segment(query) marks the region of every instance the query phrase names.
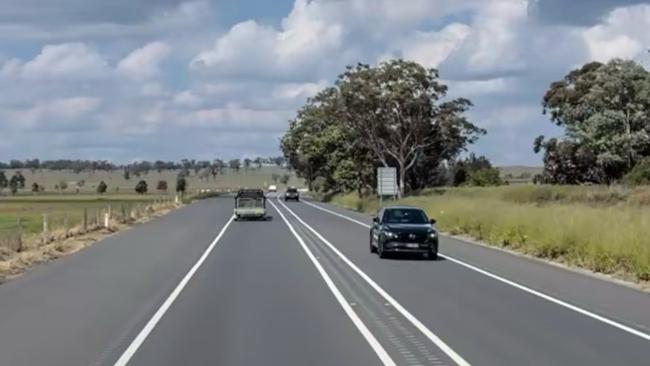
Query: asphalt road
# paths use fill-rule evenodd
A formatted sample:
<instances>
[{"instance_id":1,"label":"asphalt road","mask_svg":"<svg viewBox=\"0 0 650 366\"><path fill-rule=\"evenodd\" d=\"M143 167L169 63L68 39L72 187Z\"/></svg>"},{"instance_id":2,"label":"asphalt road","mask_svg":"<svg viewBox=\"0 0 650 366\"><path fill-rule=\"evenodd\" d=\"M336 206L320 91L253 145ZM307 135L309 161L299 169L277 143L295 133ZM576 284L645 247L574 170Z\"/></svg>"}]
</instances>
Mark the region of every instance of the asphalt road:
<instances>
[{"instance_id":1,"label":"asphalt road","mask_svg":"<svg viewBox=\"0 0 650 366\"><path fill-rule=\"evenodd\" d=\"M650 365L650 295L626 287L536 261L448 238L441 238L441 260L431 262L410 257L382 260L368 251L368 216L320 204L270 201L271 222L232 222L232 199L212 199L196 203L164 217L113 236L78 253L38 267L23 276L0 287L0 365L327 365Z\"/></svg>"}]
</instances>

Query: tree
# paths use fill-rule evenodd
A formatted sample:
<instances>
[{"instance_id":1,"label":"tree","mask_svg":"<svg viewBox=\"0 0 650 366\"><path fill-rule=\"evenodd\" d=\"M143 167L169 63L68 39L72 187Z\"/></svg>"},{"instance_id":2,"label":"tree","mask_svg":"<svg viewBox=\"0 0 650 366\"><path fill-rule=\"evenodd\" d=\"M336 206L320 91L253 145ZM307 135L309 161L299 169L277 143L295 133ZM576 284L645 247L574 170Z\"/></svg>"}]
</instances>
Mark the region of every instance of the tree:
<instances>
[{"instance_id":1,"label":"tree","mask_svg":"<svg viewBox=\"0 0 650 366\"><path fill-rule=\"evenodd\" d=\"M444 137L438 130L449 123L459 132L456 137L461 139L456 143L462 146L474 141L484 131L471 124L461 115L472 105L467 99L456 99L441 104L437 102L447 94L447 86L439 81L438 71L434 69L427 69L417 63L401 60L392 60L381 64L377 67L359 64L355 67L351 67L338 79L337 84L346 107L344 113L348 125L362 136L376 159L385 167L395 164L398 169L398 182L400 189L400 194L404 194L406 175L425 154L427 149L438 147L443 150L449 146L437 146ZM458 149L454 149L453 153L458 153Z\"/></svg>"},{"instance_id":2,"label":"tree","mask_svg":"<svg viewBox=\"0 0 650 366\"><path fill-rule=\"evenodd\" d=\"M552 139L545 142L542 136L535 140L534 147L536 152L544 150L545 169L543 175L543 180L549 182L567 182L578 183L592 181L596 183L611 183L618 180L635 166L642 158L650 155L650 73L635 62L616 59L606 64L592 62L572 71L561 80L552 83L543 98L544 113L549 114L552 122L563 129L566 137L562 140ZM569 169L575 169L576 173L571 173Z\"/></svg>"},{"instance_id":3,"label":"tree","mask_svg":"<svg viewBox=\"0 0 650 366\"><path fill-rule=\"evenodd\" d=\"M425 68L415 63L401 60L394 60L372 67L361 64L348 68L338 79L334 87L326 88L312 98L299 110L296 118L290 122L289 130L282 139L281 146L284 155L299 177L306 178L308 185L320 176L319 185L324 190L356 190L361 195L370 191L375 185L375 168L379 166L397 166L399 176L399 184L402 194L409 186L412 190L438 184L445 162L454 159L481 135L486 132L468 121L464 114L471 106L471 101L462 98L439 102L447 93L447 87L438 81L438 70Z\"/></svg>"},{"instance_id":4,"label":"tree","mask_svg":"<svg viewBox=\"0 0 650 366\"><path fill-rule=\"evenodd\" d=\"M231 169L238 173L241 167L241 164L240 159L231 159L228 164Z\"/></svg>"},{"instance_id":5,"label":"tree","mask_svg":"<svg viewBox=\"0 0 650 366\"><path fill-rule=\"evenodd\" d=\"M261 169L262 167L262 158L260 157L256 157L258 158L255 158L253 162L257 167L257 169Z\"/></svg>"},{"instance_id":6,"label":"tree","mask_svg":"<svg viewBox=\"0 0 650 366\"><path fill-rule=\"evenodd\" d=\"M157 190L162 192L166 192L168 188L168 185L166 180L159 180L157 184Z\"/></svg>"},{"instance_id":7,"label":"tree","mask_svg":"<svg viewBox=\"0 0 650 366\"><path fill-rule=\"evenodd\" d=\"M68 184L67 181L63 180L60 180L58 184L59 189L62 191L66 190L68 188Z\"/></svg>"},{"instance_id":8,"label":"tree","mask_svg":"<svg viewBox=\"0 0 650 366\"><path fill-rule=\"evenodd\" d=\"M252 160L249 158L245 158L244 161L244 166L245 170L249 170L251 166Z\"/></svg>"},{"instance_id":9,"label":"tree","mask_svg":"<svg viewBox=\"0 0 650 366\"><path fill-rule=\"evenodd\" d=\"M33 193L37 193L40 192L40 187L38 183L34 182L32 185L31 190Z\"/></svg>"},{"instance_id":10,"label":"tree","mask_svg":"<svg viewBox=\"0 0 650 366\"><path fill-rule=\"evenodd\" d=\"M96 190L98 194L103 195L107 190L107 185L102 179L98 185Z\"/></svg>"},{"instance_id":11,"label":"tree","mask_svg":"<svg viewBox=\"0 0 650 366\"><path fill-rule=\"evenodd\" d=\"M187 182L184 174L180 174L177 176L176 187L176 192L183 194L186 192L187 186Z\"/></svg>"},{"instance_id":12,"label":"tree","mask_svg":"<svg viewBox=\"0 0 650 366\"><path fill-rule=\"evenodd\" d=\"M9 183L4 171L0 171L0 190L1 190L7 187Z\"/></svg>"},{"instance_id":13,"label":"tree","mask_svg":"<svg viewBox=\"0 0 650 366\"><path fill-rule=\"evenodd\" d=\"M129 179L130 181L130 173L129 169L124 169L123 175L124 179L128 181Z\"/></svg>"},{"instance_id":14,"label":"tree","mask_svg":"<svg viewBox=\"0 0 650 366\"><path fill-rule=\"evenodd\" d=\"M290 176L288 174L284 174L280 179L280 181L283 185L287 185L288 181L289 183Z\"/></svg>"},{"instance_id":15,"label":"tree","mask_svg":"<svg viewBox=\"0 0 650 366\"><path fill-rule=\"evenodd\" d=\"M136 184L135 189L136 193L141 194L141 195L147 193L148 189L148 186L145 180L141 180Z\"/></svg>"},{"instance_id":16,"label":"tree","mask_svg":"<svg viewBox=\"0 0 650 366\"><path fill-rule=\"evenodd\" d=\"M10 180L9 183L9 187L12 195L15 195L17 192L19 188L18 186L18 182L15 178L15 174Z\"/></svg>"},{"instance_id":17,"label":"tree","mask_svg":"<svg viewBox=\"0 0 650 366\"><path fill-rule=\"evenodd\" d=\"M277 184L280 177L280 175L276 173L272 173L272 180Z\"/></svg>"}]
</instances>

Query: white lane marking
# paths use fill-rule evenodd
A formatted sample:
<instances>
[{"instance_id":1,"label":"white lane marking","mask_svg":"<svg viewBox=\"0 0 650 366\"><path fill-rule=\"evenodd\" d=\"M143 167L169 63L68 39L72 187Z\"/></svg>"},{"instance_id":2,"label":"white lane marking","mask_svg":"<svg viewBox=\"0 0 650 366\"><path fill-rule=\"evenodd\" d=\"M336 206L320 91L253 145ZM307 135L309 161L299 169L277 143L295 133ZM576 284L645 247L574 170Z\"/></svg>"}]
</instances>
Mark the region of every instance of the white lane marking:
<instances>
[{"instance_id":1,"label":"white lane marking","mask_svg":"<svg viewBox=\"0 0 650 366\"><path fill-rule=\"evenodd\" d=\"M143 343L183 290L184 288L212 251L227 229L234 219L232 215L227 222L199 259L187 273L139 333L116 362L113 366L126 366L135 353Z\"/></svg>"},{"instance_id":2,"label":"white lane marking","mask_svg":"<svg viewBox=\"0 0 650 366\"><path fill-rule=\"evenodd\" d=\"M299 243L315 267L338 302L360 332L375 352L383 364L389 366L397 366L383 347L369 330L349 304L329 276L302 239L288 220L273 202L269 200L269 202L279 214Z\"/></svg>"},{"instance_id":3,"label":"white lane marking","mask_svg":"<svg viewBox=\"0 0 650 366\"><path fill-rule=\"evenodd\" d=\"M615 321L559 299L500 276L445 254L439 253L440 256L464 267L506 284L543 299L591 318L614 327L618 329L646 340L650 342L650 334L645 333L638 330ZM313 207L323 211L345 219L370 229L370 226L362 222L346 216L331 210L326 209L320 206L309 202L303 201L305 203Z\"/></svg>"},{"instance_id":4,"label":"white lane marking","mask_svg":"<svg viewBox=\"0 0 650 366\"><path fill-rule=\"evenodd\" d=\"M453 360L458 366L467 366L471 365L441 339L430 330L383 289L364 272L360 269L344 255L332 244L285 205L279 201L279 203L303 225L315 235L335 253L351 268L361 277L378 293L387 301L432 342Z\"/></svg>"}]
</instances>

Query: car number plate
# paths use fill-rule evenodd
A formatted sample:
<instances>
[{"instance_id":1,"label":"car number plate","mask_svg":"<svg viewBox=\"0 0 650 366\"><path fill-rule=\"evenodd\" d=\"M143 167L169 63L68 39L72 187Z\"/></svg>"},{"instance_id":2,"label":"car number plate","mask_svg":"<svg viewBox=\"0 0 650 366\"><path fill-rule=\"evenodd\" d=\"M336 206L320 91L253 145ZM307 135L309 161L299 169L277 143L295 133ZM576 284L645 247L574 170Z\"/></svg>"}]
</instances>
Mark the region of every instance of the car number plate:
<instances>
[{"instance_id":1,"label":"car number plate","mask_svg":"<svg viewBox=\"0 0 650 366\"><path fill-rule=\"evenodd\" d=\"M406 246L408 248L419 248L419 244L415 243L407 243Z\"/></svg>"}]
</instances>

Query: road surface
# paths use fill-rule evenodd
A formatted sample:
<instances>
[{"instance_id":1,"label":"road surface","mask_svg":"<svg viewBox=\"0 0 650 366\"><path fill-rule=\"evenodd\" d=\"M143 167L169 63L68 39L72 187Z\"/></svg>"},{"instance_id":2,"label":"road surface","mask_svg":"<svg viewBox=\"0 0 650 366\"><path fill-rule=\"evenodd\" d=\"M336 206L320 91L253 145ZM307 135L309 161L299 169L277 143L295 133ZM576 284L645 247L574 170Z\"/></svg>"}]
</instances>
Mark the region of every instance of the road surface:
<instances>
[{"instance_id":1,"label":"road surface","mask_svg":"<svg viewBox=\"0 0 650 366\"><path fill-rule=\"evenodd\" d=\"M231 198L200 201L161 218L120 233L78 253L38 267L23 276L0 287L0 366L47 365L313 365L648 365L650 361L650 295L623 286L525 258L445 237L441 238L441 258L435 262L406 257L382 260L368 251L368 228L370 217L319 203L269 201L271 222L233 222Z\"/></svg>"}]
</instances>

